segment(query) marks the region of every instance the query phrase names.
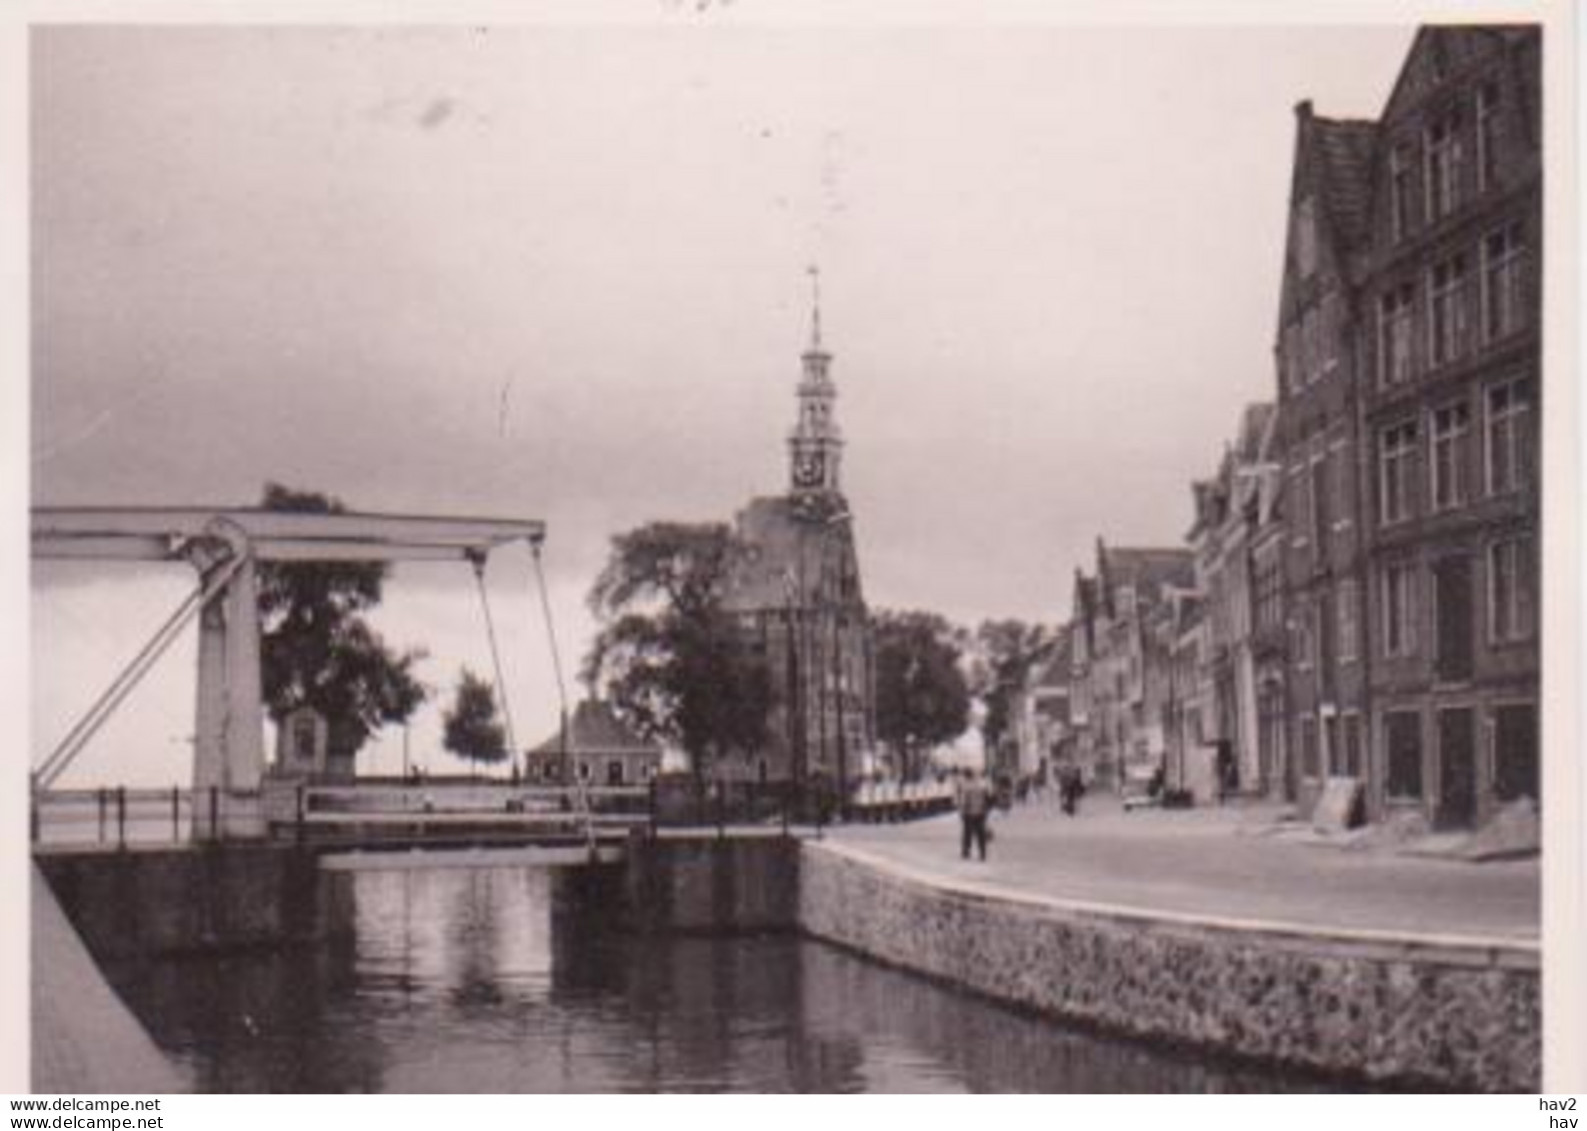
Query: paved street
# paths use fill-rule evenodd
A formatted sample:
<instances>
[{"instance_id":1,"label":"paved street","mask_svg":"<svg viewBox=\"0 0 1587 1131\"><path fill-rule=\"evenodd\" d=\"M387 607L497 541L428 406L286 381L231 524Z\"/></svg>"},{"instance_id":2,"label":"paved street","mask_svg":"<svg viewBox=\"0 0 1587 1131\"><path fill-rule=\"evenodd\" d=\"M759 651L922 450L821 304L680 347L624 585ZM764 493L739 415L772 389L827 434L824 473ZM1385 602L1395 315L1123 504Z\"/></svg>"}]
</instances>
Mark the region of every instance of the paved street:
<instances>
[{"instance_id":1,"label":"paved street","mask_svg":"<svg viewBox=\"0 0 1587 1131\"><path fill-rule=\"evenodd\" d=\"M1174 811L1140 810L1126 815L1111 795L1086 797L1078 817L1065 817L1056 805L1030 804L993 818L994 838L987 863L959 859L958 818L952 815L910 824L844 827L834 834L840 841L919 872L1032 894L1137 908L1301 925L1537 940L1541 913L1540 868L1537 858L1475 862L1438 856L1410 855L1383 845L1346 847L1294 826L1277 825L1278 807L1263 805Z\"/></svg>"}]
</instances>

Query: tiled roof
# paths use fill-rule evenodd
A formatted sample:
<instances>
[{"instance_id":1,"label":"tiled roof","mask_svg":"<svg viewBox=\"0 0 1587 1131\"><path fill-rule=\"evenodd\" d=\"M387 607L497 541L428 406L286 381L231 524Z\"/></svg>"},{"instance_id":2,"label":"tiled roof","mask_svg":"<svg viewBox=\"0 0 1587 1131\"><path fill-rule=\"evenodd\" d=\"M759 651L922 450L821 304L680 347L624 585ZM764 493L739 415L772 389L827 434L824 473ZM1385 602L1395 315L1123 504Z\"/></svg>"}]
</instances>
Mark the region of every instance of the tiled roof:
<instances>
[{"instance_id":1,"label":"tiled roof","mask_svg":"<svg viewBox=\"0 0 1587 1131\"><path fill-rule=\"evenodd\" d=\"M1338 237L1347 249L1355 249L1367 243L1371 235L1373 187L1373 166L1378 130L1376 122L1361 120L1341 120L1313 117L1311 121L1316 176L1320 196Z\"/></svg>"},{"instance_id":2,"label":"tiled roof","mask_svg":"<svg viewBox=\"0 0 1587 1131\"><path fill-rule=\"evenodd\" d=\"M734 563L724 602L729 610L744 611L786 606L797 600L802 523L794 517L790 498L779 496L754 498L736 517L736 534L746 545L746 553Z\"/></svg>"},{"instance_id":3,"label":"tiled roof","mask_svg":"<svg viewBox=\"0 0 1587 1131\"><path fill-rule=\"evenodd\" d=\"M584 700L577 705L568 726L567 750L571 753L645 753L660 756L662 748L641 738L617 717L608 703L601 700ZM561 734L557 731L530 752L543 754L558 753L562 750Z\"/></svg>"},{"instance_id":4,"label":"tiled roof","mask_svg":"<svg viewBox=\"0 0 1587 1131\"><path fill-rule=\"evenodd\" d=\"M1194 584L1193 555L1188 548L1128 548L1110 547L1105 550L1107 575L1110 588L1115 590L1125 584L1134 585L1139 600L1150 601L1157 599L1166 584L1189 588Z\"/></svg>"},{"instance_id":5,"label":"tiled roof","mask_svg":"<svg viewBox=\"0 0 1587 1131\"><path fill-rule=\"evenodd\" d=\"M744 544L745 552L734 561L723 603L729 611L742 612L788 607L791 603L816 604L822 599L823 586L829 581L828 568L840 568L832 554L845 524L846 505L838 498L829 505L837 509L825 514L800 515L795 500L787 496L755 497L736 517L736 535Z\"/></svg>"},{"instance_id":6,"label":"tiled roof","mask_svg":"<svg viewBox=\"0 0 1587 1131\"><path fill-rule=\"evenodd\" d=\"M1237 443L1237 453L1242 461L1249 464L1262 461L1263 453L1262 449L1272 423L1276 415L1276 406L1271 402L1257 402L1246 406L1242 415L1241 427Z\"/></svg>"}]
</instances>

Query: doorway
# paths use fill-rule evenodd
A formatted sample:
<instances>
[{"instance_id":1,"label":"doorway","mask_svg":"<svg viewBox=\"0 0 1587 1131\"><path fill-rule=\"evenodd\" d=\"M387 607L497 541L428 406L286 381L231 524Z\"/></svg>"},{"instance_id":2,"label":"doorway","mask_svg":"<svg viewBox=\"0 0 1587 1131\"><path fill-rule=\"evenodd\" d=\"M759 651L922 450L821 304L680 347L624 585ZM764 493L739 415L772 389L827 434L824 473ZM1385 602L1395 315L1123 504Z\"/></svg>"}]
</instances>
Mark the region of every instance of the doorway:
<instances>
[{"instance_id":1,"label":"doorway","mask_svg":"<svg viewBox=\"0 0 1587 1131\"><path fill-rule=\"evenodd\" d=\"M1467 708L1441 710L1438 714L1439 746L1439 802L1434 825L1441 829L1461 829L1474 827L1476 813L1476 749L1473 711Z\"/></svg>"}]
</instances>

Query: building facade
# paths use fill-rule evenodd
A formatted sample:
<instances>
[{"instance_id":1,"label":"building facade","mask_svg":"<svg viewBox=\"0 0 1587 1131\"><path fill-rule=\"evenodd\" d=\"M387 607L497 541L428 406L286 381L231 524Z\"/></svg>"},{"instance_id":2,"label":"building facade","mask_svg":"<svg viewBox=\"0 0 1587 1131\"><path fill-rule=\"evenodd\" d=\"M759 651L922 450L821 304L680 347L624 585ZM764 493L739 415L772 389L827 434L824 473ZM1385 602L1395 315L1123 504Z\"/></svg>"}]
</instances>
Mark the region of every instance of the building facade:
<instances>
[{"instance_id":1,"label":"building facade","mask_svg":"<svg viewBox=\"0 0 1587 1131\"><path fill-rule=\"evenodd\" d=\"M1076 575L1076 611L1070 627L1077 679L1084 680L1084 693L1075 693L1072 708L1082 765L1093 781L1106 786L1119 784L1126 776L1146 776L1164 764L1166 750L1164 711L1169 706L1171 651L1154 628L1157 608L1171 590L1190 590L1193 580L1192 555L1184 548L1109 548L1098 538L1095 576Z\"/></svg>"},{"instance_id":2,"label":"building facade","mask_svg":"<svg viewBox=\"0 0 1587 1131\"><path fill-rule=\"evenodd\" d=\"M1380 123L1373 184L1372 248L1360 289L1362 431L1370 449L1366 520L1372 652L1373 780L1368 799L1376 809L1419 808L1437 828L1479 825L1502 802L1539 795L1538 689L1540 321L1541 178L1541 34L1536 28L1424 28L1417 36Z\"/></svg>"},{"instance_id":3,"label":"building facade","mask_svg":"<svg viewBox=\"0 0 1587 1131\"><path fill-rule=\"evenodd\" d=\"M630 786L647 784L660 773L663 751L659 745L641 738L619 718L605 700L586 699L577 704L563 733L562 728L525 753L524 774L529 783L561 784L580 783L602 786Z\"/></svg>"},{"instance_id":4,"label":"building facade","mask_svg":"<svg viewBox=\"0 0 1587 1131\"><path fill-rule=\"evenodd\" d=\"M1073 764L1075 751L1071 711L1073 658L1069 631L1063 630L1033 661L1022 685L1013 697L1010 714L1017 758L1013 770L1016 779L1045 786L1051 783L1059 766Z\"/></svg>"},{"instance_id":5,"label":"building facade","mask_svg":"<svg viewBox=\"0 0 1587 1131\"><path fill-rule=\"evenodd\" d=\"M1253 541L1265 509L1263 495L1275 487L1273 453L1276 413L1272 405L1263 403L1246 407L1233 443L1228 446L1213 478L1193 484L1195 519L1186 536L1193 555L1196 587L1205 617L1205 648L1201 655L1211 693L1208 709L1199 712L1201 742L1221 746L1230 758L1228 788L1250 794L1269 794L1277 769L1260 740L1255 619Z\"/></svg>"},{"instance_id":6,"label":"building facade","mask_svg":"<svg viewBox=\"0 0 1587 1131\"><path fill-rule=\"evenodd\" d=\"M830 373L832 355L822 345L818 305L809 346L802 354L802 376L797 388L798 418L787 444L789 491L783 495L752 499L735 518L735 534L741 545L724 604L738 619L744 645L763 659L770 676L772 699L767 742L762 751L732 759L719 768L719 776L767 781L822 782L849 788L874 764L874 643L862 589L852 513L841 489L842 438L834 413L837 392Z\"/></svg>"},{"instance_id":7,"label":"building facade","mask_svg":"<svg viewBox=\"0 0 1587 1131\"><path fill-rule=\"evenodd\" d=\"M1287 651L1286 694L1288 768L1284 792L1309 809L1329 777L1365 778L1367 772L1368 692L1362 627L1366 604L1362 532L1360 523L1359 306L1356 282L1370 249L1372 208L1369 185L1379 132L1375 122L1323 119L1304 101L1296 109L1296 143L1276 346L1279 436L1285 491L1282 570Z\"/></svg>"}]
</instances>

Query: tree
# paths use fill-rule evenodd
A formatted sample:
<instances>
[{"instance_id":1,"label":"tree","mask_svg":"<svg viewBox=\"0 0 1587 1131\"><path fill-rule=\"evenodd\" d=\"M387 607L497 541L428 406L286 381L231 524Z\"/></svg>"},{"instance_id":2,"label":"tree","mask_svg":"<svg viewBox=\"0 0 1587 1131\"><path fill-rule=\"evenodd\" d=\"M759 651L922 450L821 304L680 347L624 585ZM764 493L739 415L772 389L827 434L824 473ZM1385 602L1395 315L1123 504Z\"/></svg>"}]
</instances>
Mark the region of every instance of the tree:
<instances>
[{"instance_id":1,"label":"tree","mask_svg":"<svg viewBox=\"0 0 1587 1131\"><path fill-rule=\"evenodd\" d=\"M984 707L980 728L985 748L992 753L998 750L1011 730L1013 699L1023 687L1030 670L1041 656L1058 638L1059 629L1012 619L983 621L975 632L976 657L971 669L971 688Z\"/></svg>"},{"instance_id":2,"label":"tree","mask_svg":"<svg viewBox=\"0 0 1587 1131\"><path fill-rule=\"evenodd\" d=\"M351 759L381 726L405 722L429 694L413 672L425 653L419 648L394 653L362 616L380 602L385 565L359 562L260 563L258 604L262 623L261 651L262 693L270 715L278 725L294 709L311 706L327 720L329 754ZM264 490L263 506L270 510L324 514L344 512L345 506L333 497L269 483Z\"/></svg>"},{"instance_id":3,"label":"tree","mask_svg":"<svg viewBox=\"0 0 1587 1131\"><path fill-rule=\"evenodd\" d=\"M878 611L873 615L876 685L876 724L878 736L898 753L902 778L913 781L920 776L919 755L928 748L949 742L964 733L969 723L970 693L960 665L962 634L939 615L915 611Z\"/></svg>"},{"instance_id":4,"label":"tree","mask_svg":"<svg viewBox=\"0 0 1587 1131\"><path fill-rule=\"evenodd\" d=\"M590 591L589 606L603 624L580 675L593 692L602 689L617 711L645 737L677 744L685 750L696 773L706 773L719 758L733 751L753 752L764 744L771 693L768 667L748 646L722 602L733 564L744 549L723 524L652 523L614 538L610 558Z\"/></svg>"},{"instance_id":5,"label":"tree","mask_svg":"<svg viewBox=\"0 0 1587 1131\"><path fill-rule=\"evenodd\" d=\"M507 759L509 753L504 728L498 716L495 692L491 683L478 677L465 667L461 672L452 707L443 714L443 745L447 750L474 763L496 764Z\"/></svg>"}]
</instances>

